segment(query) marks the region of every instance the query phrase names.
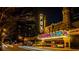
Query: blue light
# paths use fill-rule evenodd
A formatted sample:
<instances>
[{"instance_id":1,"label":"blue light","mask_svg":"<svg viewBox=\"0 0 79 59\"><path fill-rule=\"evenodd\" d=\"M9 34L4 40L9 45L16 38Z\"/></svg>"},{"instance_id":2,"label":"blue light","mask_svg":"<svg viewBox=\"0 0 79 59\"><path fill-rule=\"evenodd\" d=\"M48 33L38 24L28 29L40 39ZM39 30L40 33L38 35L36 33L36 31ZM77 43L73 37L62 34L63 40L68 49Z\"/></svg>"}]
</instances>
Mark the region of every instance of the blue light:
<instances>
[{"instance_id":1,"label":"blue light","mask_svg":"<svg viewBox=\"0 0 79 59\"><path fill-rule=\"evenodd\" d=\"M56 36L61 36L62 34L62 32L60 31L56 31Z\"/></svg>"}]
</instances>

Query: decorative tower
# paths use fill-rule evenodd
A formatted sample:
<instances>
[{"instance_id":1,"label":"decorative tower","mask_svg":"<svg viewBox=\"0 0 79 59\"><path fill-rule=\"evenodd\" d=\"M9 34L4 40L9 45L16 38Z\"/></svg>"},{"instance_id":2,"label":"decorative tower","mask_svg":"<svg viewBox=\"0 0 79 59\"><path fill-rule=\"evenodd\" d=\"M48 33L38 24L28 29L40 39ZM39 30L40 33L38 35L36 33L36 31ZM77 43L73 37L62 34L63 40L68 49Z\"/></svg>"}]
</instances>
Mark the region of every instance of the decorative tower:
<instances>
[{"instance_id":1,"label":"decorative tower","mask_svg":"<svg viewBox=\"0 0 79 59\"><path fill-rule=\"evenodd\" d=\"M63 20L64 28L68 30L70 26L70 11L68 7L63 7L63 12L62 10L63 16Z\"/></svg>"}]
</instances>

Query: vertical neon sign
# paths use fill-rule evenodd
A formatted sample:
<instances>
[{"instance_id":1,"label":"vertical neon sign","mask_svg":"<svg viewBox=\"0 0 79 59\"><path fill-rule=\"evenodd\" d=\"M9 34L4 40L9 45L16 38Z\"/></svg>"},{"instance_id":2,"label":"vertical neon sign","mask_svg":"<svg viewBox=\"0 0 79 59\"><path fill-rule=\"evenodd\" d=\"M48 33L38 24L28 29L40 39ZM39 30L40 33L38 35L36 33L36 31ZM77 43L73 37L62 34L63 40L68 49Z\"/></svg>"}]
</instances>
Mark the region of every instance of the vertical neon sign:
<instances>
[{"instance_id":1,"label":"vertical neon sign","mask_svg":"<svg viewBox=\"0 0 79 59\"><path fill-rule=\"evenodd\" d=\"M40 33L43 33L44 31L44 16L41 12L40 17Z\"/></svg>"}]
</instances>

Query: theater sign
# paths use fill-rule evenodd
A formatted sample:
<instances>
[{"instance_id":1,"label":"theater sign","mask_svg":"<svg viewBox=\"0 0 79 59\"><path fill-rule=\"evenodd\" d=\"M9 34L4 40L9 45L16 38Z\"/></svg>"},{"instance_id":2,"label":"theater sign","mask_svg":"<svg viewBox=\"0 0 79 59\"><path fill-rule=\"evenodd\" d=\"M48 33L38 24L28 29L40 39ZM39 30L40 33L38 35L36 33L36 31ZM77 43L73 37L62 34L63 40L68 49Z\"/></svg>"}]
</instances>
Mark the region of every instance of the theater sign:
<instances>
[{"instance_id":1,"label":"theater sign","mask_svg":"<svg viewBox=\"0 0 79 59\"><path fill-rule=\"evenodd\" d=\"M44 31L44 15L42 14L40 14L40 18L38 19L40 19L39 24L40 29L40 33L43 33Z\"/></svg>"},{"instance_id":2,"label":"theater sign","mask_svg":"<svg viewBox=\"0 0 79 59\"><path fill-rule=\"evenodd\" d=\"M46 38L53 37L57 37L68 36L69 34L69 32L64 30L65 31L61 30L63 31L57 31L52 33L48 33L39 35L39 38Z\"/></svg>"}]
</instances>

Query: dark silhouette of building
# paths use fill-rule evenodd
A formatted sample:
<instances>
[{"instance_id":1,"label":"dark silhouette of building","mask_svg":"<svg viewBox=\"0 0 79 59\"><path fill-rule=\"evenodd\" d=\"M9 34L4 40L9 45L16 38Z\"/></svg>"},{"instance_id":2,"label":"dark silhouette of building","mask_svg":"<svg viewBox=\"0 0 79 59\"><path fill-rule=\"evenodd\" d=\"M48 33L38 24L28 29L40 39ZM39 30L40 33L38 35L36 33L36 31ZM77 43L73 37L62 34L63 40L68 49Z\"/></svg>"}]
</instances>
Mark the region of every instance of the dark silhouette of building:
<instances>
[{"instance_id":1,"label":"dark silhouette of building","mask_svg":"<svg viewBox=\"0 0 79 59\"><path fill-rule=\"evenodd\" d=\"M37 31L37 27L35 22L33 21L17 21L16 24L17 22L16 29L17 35L23 36L26 37L31 37L36 36L38 32Z\"/></svg>"}]
</instances>

